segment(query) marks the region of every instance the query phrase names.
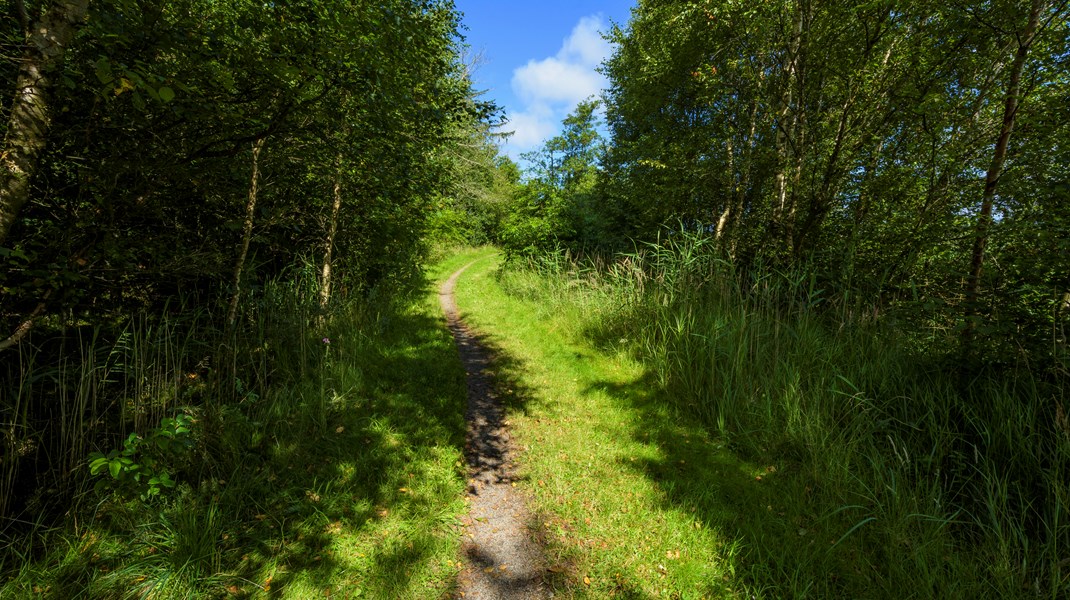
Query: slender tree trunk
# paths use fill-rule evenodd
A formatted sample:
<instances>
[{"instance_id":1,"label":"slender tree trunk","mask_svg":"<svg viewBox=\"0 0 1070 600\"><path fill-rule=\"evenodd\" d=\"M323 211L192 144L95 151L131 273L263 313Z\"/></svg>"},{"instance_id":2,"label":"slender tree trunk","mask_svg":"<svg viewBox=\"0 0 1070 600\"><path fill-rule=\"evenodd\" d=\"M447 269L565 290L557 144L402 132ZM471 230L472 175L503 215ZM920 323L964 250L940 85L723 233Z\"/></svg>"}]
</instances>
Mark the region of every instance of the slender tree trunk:
<instances>
[{"instance_id":1,"label":"slender tree trunk","mask_svg":"<svg viewBox=\"0 0 1070 600\"><path fill-rule=\"evenodd\" d=\"M35 323L37 318L41 315L46 307L48 300L51 296L54 290L50 289L45 294L34 310L30 314L15 330L10 336L0 342L0 351L6 350L13 347L17 346L25 336L29 334Z\"/></svg>"},{"instance_id":2,"label":"slender tree trunk","mask_svg":"<svg viewBox=\"0 0 1070 600\"><path fill-rule=\"evenodd\" d=\"M29 26L17 80L6 137L0 157L0 246L4 243L20 211L29 199L30 183L47 142L51 121L50 93L54 85L54 78L62 64L66 49L74 38L77 28L86 18L89 0L57 0L52 2L38 22Z\"/></svg>"},{"instance_id":3,"label":"slender tree trunk","mask_svg":"<svg viewBox=\"0 0 1070 600\"><path fill-rule=\"evenodd\" d=\"M241 248L235 266L233 278L233 293L229 307L227 321L228 328L233 328L236 321L238 306L241 294L241 284L246 260L251 240L254 222L254 217L258 196L259 174L259 157L265 142L265 137L253 142L252 149L252 171L248 196Z\"/></svg>"},{"instance_id":4,"label":"slender tree trunk","mask_svg":"<svg viewBox=\"0 0 1070 600\"><path fill-rule=\"evenodd\" d=\"M842 171L839 165L848 133L848 126L855 94L849 90L848 98L843 104L832 151L829 157L819 190L811 193L809 206L801 226L797 228L794 250L797 257L802 257L809 249L822 228L825 219L834 202L835 197L838 193L842 177Z\"/></svg>"},{"instance_id":5,"label":"slender tree trunk","mask_svg":"<svg viewBox=\"0 0 1070 600\"><path fill-rule=\"evenodd\" d=\"M734 148L730 136L726 138L726 147L728 170L727 168L730 185L728 187L732 193L726 195L723 212L722 211L717 223L715 233L715 240L719 241L721 240L732 213L732 205L735 195L735 190L738 184L735 171Z\"/></svg>"},{"instance_id":6,"label":"slender tree trunk","mask_svg":"<svg viewBox=\"0 0 1070 600\"><path fill-rule=\"evenodd\" d=\"M793 211L788 202L788 191L789 169L793 169L794 163L789 164L789 152L794 141L795 129L798 122L798 113L792 109L794 87L798 79L798 68L804 21L803 7L796 5L792 34L788 45L785 64L782 69L783 76L782 87L778 101L776 145L777 163L774 179L774 194L773 217L774 234L783 237L791 237L787 232L790 227L787 214ZM792 246L789 240L788 247ZM794 150L798 152L797 145Z\"/></svg>"},{"instance_id":7,"label":"slender tree trunk","mask_svg":"<svg viewBox=\"0 0 1070 600\"><path fill-rule=\"evenodd\" d=\"M1001 129L995 145L991 163L986 173L984 189L981 206L975 226L975 234L966 286L965 295L967 316L972 318L978 314L977 304L984 259L984 254L993 220L992 215L994 197L1003 168L1009 143L1014 126L1017 112L1021 102L1021 78L1031 45L1035 39L1041 13L1045 4L1044 0L1033 0L1026 29L1019 38L1017 51L1011 68L1010 77L1006 95ZM972 337L976 319L969 318L964 331L967 341Z\"/></svg>"},{"instance_id":8,"label":"slender tree trunk","mask_svg":"<svg viewBox=\"0 0 1070 600\"><path fill-rule=\"evenodd\" d=\"M877 141L870 155L863 166L863 174L858 193L858 198L851 206L852 222L847 234L849 239L845 245L847 249L845 265L852 265L856 260L855 252L859 234L868 217L872 200L875 193L872 189L878 166L878 160L887 138L877 136Z\"/></svg>"},{"instance_id":9,"label":"slender tree trunk","mask_svg":"<svg viewBox=\"0 0 1070 600\"><path fill-rule=\"evenodd\" d=\"M341 181L342 175L341 165L342 160L340 155L335 163L337 167L333 187L333 197L332 208L325 241L324 256L321 272L320 299L320 306L324 316L320 319L325 318L331 295L332 279L332 261L333 251L342 201L342 185Z\"/></svg>"},{"instance_id":10,"label":"slender tree trunk","mask_svg":"<svg viewBox=\"0 0 1070 600\"><path fill-rule=\"evenodd\" d=\"M743 145L746 153L741 152L741 157L744 161L741 171L741 179L733 199L733 207L726 225L730 235L728 249L730 256L735 256L740 236L739 229L740 220L744 210L752 176L756 146L757 119L758 115L758 101L752 101L750 115L749 129Z\"/></svg>"}]
</instances>

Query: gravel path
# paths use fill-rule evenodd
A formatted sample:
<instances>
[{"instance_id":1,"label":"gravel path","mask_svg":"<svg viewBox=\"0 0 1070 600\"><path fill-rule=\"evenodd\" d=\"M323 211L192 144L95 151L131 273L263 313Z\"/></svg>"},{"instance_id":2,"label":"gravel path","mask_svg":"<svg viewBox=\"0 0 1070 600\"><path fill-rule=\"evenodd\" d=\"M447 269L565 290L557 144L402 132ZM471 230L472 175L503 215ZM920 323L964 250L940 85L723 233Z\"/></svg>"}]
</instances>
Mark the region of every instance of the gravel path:
<instances>
[{"instance_id":1,"label":"gravel path","mask_svg":"<svg viewBox=\"0 0 1070 600\"><path fill-rule=\"evenodd\" d=\"M477 338L460 320L454 299L455 282L470 263L453 274L440 288L440 302L467 373L468 391L466 457L469 468L469 494L470 512L465 521L464 546L465 566L459 578L458 598L486 600L507 599L541 599L551 597L544 584L545 561L527 526L528 516L522 497L513 489L516 466L512 463L513 450L500 402L495 391L490 355Z\"/></svg>"}]
</instances>

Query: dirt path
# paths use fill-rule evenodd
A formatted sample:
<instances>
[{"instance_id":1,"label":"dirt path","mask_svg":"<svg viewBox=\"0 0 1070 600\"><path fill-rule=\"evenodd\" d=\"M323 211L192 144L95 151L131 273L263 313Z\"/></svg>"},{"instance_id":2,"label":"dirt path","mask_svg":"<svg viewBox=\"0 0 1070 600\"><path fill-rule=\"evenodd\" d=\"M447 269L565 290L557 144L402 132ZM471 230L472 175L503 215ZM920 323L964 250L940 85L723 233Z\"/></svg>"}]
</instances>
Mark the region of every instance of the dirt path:
<instances>
[{"instance_id":1,"label":"dirt path","mask_svg":"<svg viewBox=\"0 0 1070 600\"><path fill-rule=\"evenodd\" d=\"M489 353L459 318L454 296L456 281L469 264L454 273L440 288L440 302L466 370L468 391L466 455L469 468L469 488L470 513L466 521L464 546L465 567L459 578L458 598L486 600L505 599L543 599L551 596L545 588L543 575L545 562L540 549L526 526L528 515L522 498L513 489L515 468L511 460L513 453L500 402L496 395Z\"/></svg>"}]
</instances>

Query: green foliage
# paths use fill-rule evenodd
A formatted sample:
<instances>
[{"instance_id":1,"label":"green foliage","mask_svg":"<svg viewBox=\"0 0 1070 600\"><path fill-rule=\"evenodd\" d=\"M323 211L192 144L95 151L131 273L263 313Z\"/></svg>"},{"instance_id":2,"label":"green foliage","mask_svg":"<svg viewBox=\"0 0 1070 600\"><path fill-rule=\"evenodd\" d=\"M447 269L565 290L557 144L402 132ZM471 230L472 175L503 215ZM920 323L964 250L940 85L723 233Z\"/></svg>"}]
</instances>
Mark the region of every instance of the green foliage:
<instances>
[{"instance_id":1,"label":"green foliage","mask_svg":"<svg viewBox=\"0 0 1070 600\"><path fill-rule=\"evenodd\" d=\"M164 418L158 427L150 431L144 437L132 432L124 441L122 448L109 451L108 453L94 452L88 456L90 475L101 477L97 485L97 490L110 489L127 493L134 493L143 500L158 496L163 490L174 488L176 483L172 475L177 463L186 458L193 445L191 435L192 419L189 415L181 414L171 418Z\"/></svg>"},{"instance_id":2,"label":"green foliage","mask_svg":"<svg viewBox=\"0 0 1070 600\"><path fill-rule=\"evenodd\" d=\"M605 143L597 129L600 101L588 100L579 103L575 110L564 120L562 133L548 140L539 151L529 153L523 157L530 165L528 175L515 199L503 226L501 243L510 256L530 256L553 249L563 244L573 247L592 248L604 247L607 238L606 223L597 209L599 164Z\"/></svg>"},{"instance_id":3,"label":"green foliage","mask_svg":"<svg viewBox=\"0 0 1070 600\"><path fill-rule=\"evenodd\" d=\"M1058 234L1064 203L1053 202L1065 177L1067 63L1070 40L1066 4L1046 1L951 4L924 1L877 4L870 2L811 3L788 0L753 5L736 2L708 3L684 1L638 3L629 23L611 33L617 49L603 69L611 84L605 98L611 138L596 210L619 237L651 241L679 227L705 230L742 269L754 264L812 270L828 293L880 297L883 305L912 306L899 315L915 329L952 327L963 331L963 357L976 364L1029 362L1043 370L1063 370L1066 320L1058 300L1067 290L1065 254L1048 242L1046 231ZM985 175L993 168L998 185L991 192L996 218L992 227L983 226ZM1001 131L1012 132L1004 164L997 164L994 148ZM1021 51L1023 86L1015 93L1011 67ZM978 299L969 288L970 270L983 265ZM1038 12L1037 36L1025 36L1032 9ZM1008 114L1010 97L1021 104Z\"/></svg>"},{"instance_id":4,"label":"green foliage","mask_svg":"<svg viewBox=\"0 0 1070 600\"><path fill-rule=\"evenodd\" d=\"M107 490L78 489L85 502L64 506L76 519L58 524L46 518L34 532L5 530L0 558L0 596L24 597L45 589L59 597L124 597L131 592L165 598L208 598L269 593L294 599L324 594L409 598L440 597L455 577L459 540L453 531L463 510L464 376L450 334L440 325L436 295L407 299L383 294L375 303L363 297L337 297L329 323L316 328L320 307L313 268L295 268L287 279L271 281L243 301L239 328L230 340L234 369L212 362L202 370L157 371L149 364L127 365L130 377L179 382L181 396L194 404L177 416L154 421L136 436L116 438L100 425L86 429L88 437L110 441L117 450L93 456L90 462ZM182 366L204 359L199 345L181 346L175 338L157 343ZM144 500L150 463L158 476L165 472L175 484ZM76 474L87 475L86 452L81 455ZM39 381L46 372L29 371L26 381ZM199 335L212 335L211 323L205 323Z\"/></svg>"},{"instance_id":5,"label":"green foliage","mask_svg":"<svg viewBox=\"0 0 1070 600\"><path fill-rule=\"evenodd\" d=\"M426 237L430 244L445 247L460 245L475 246L499 242L503 234L503 223L517 193L520 175L518 166L508 157L501 154L489 125L461 131L466 135L452 140L447 149L451 157L448 179L449 194L439 199L430 217Z\"/></svg>"},{"instance_id":6,"label":"green foliage","mask_svg":"<svg viewBox=\"0 0 1070 600\"><path fill-rule=\"evenodd\" d=\"M435 320L406 312L410 298L422 292L421 265L440 228L465 239L493 239L511 184L501 177L485 130L497 107L476 97L461 59L460 15L449 0L340 1L95 0L66 53L51 96L53 125L26 204L0 252L0 341L28 322L33 328L0 362L0 418L12 431L0 441L0 519L12 524L1 532L2 595L27 596L43 578L59 597L171 596L249 594L281 571L314 567L328 539L322 518L347 519L363 556L290 582L295 597L306 597L323 572L348 585L341 571L372 573L362 588L384 597L440 596L445 577L431 577L454 548L441 530L460 501L454 396L436 395L453 375L448 338L435 337ZM12 94L25 35L16 4L7 2L0 13L1 71ZM101 541L98 555L53 551L48 544L83 548L84 522ZM379 518L378 506L413 506L407 516ZM435 415L428 423L395 423L394 414ZM331 498L331 508L304 500L306 490ZM288 526L261 531L257 514ZM244 563L238 543L262 552ZM405 355L399 337L427 351ZM502 193L483 194L485 181L499 181ZM230 481L236 495L221 499L221 481ZM294 514L300 514L300 544L293 544ZM31 22L41 11L42 3L26 2ZM373 448L376 455L353 458L353 448ZM239 300L233 324L227 315L231 297ZM409 504L398 487L421 492ZM324 463L348 464L341 477ZM439 206L456 212L436 221ZM324 494L328 479L341 490ZM392 544L376 546L388 530ZM392 371L408 378L390 383Z\"/></svg>"}]
</instances>

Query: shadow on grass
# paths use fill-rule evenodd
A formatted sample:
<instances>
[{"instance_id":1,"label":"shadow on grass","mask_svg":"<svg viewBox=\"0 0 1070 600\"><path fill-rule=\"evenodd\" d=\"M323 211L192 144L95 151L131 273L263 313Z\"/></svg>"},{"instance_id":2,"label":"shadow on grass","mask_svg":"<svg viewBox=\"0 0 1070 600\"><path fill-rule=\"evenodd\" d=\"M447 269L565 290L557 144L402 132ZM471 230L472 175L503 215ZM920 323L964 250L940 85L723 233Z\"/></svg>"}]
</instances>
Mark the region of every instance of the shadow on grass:
<instances>
[{"instance_id":1,"label":"shadow on grass","mask_svg":"<svg viewBox=\"0 0 1070 600\"><path fill-rule=\"evenodd\" d=\"M724 438L692 416L677 410L649 371L627 384L598 380L587 387L584 393L604 392L638 411L641 418L631 430L635 441L659 449L654 458L620 461L625 467L639 473L656 484L664 499L664 508L694 513L701 524L735 542L734 570L739 583L749 591L771 597L872 597L873 590L868 581L877 574L854 571L854 563L842 558L858 550L856 539L843 540L842 520L819 514L820 481L800 461L785 457L781 449L759 449L758 453L743 455ZM705 593L717 598L725 592L724 582L710 582Z\"/></svg>"},{"instance_id":2,"label":"shadow on grass","mask_svg":"<svg viewBox=\"0 0 1070 600\"><path fill-rule=\"evenodd\" d=\"M297 595L316 590L327 594L328 581L335 588L329 592L341 597L363 594L373 597L418 597L437 581L448 579L449 559L455 551L454 516L461 510L464 389L463 374L451 341L438 319L421 312L397 315L366 349L347 359L343 354L333 359L336 381L328 382L318 394L327 394L331 403L324 429L318 424L282 417L269 441L268 462L251 474L257 483L242 491L248 504L256 509L245 513L247 527L238 548L257 548L241 557L239 576L257 582L253 577L272 577L270 595L282 595L293 586ZM360 381L347 382L345 372L357 368ZM348 359L364 363L339 365Z\"/></svg>"},{"instance_id":3,"label":"shadow on grass","mask_svg":"<svg viewBox=\"0 0 1070 600\"><path fill-rule=\"evenodd\" d=\"M467 449L469 472L474 481L490 477L500 484L530 482L530 476L518 471L511 461L524 449L516 445L509 433L511 416L532 414L533 410L543 414L548 408L544 403L535 408L538 397L535 389L525 382L525 363L497 344L494 337L467 325L469 320L464 312L456 315L464 330L462 345L471 344L479 347L476 360L469 363L480 370L482 381L475 382L469 393L485 394L491 401L496 402L502 411L500 417L489 417L484 410L475 420L476 424L488 419L469 435L483 439L469 440ZM557 591L573 589L580 585L581 576L576 572L567 556L554 557L547 552L550 545L542 534L541 524L554 517L530 512L524 526L545 560L545 564L537 565L534 572L522 576L512 575L494 577L501 597L509 597L521 590L534 589L543 585ZM467 544L463 551L474 569L484 570L495 568L496 562L483 550ZM506 428L488 437L487 431L498 431L499 421Z\"/></svg>"},{"instance_id":4,"label":"shadow on grass","mask_svg":"<svg viewBox=\"0 0 1070 600\"><path fill-rule=\"evenodd\" d=\"M180 597L343 597L423 598L443 593L456 573L453 563L459 547L457 515L463 512L465 376L449 333L429 310L413 310L397 313L365 332L342 332L333 341L321 380L300 382L216 411L198 411L197 421L204 434L198 438L197 459L179 477L180 484L167 501L150 504L113 498L101 503L87 526L53 535L71 545L67 552L52 552L0 588L25 593L25 597L108 598L142 590L169 576L171 589L185 588Z\"/></svg>"}]
</instances>

